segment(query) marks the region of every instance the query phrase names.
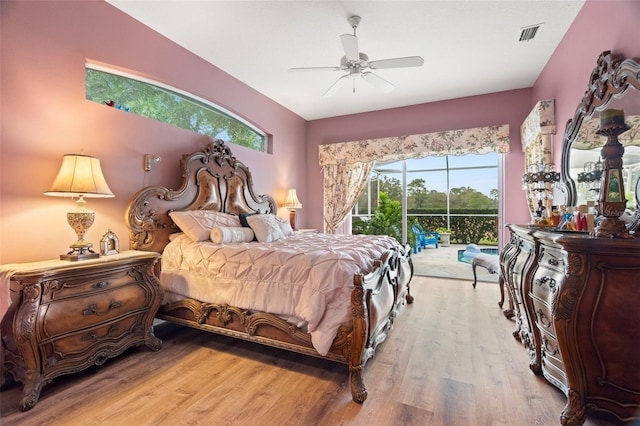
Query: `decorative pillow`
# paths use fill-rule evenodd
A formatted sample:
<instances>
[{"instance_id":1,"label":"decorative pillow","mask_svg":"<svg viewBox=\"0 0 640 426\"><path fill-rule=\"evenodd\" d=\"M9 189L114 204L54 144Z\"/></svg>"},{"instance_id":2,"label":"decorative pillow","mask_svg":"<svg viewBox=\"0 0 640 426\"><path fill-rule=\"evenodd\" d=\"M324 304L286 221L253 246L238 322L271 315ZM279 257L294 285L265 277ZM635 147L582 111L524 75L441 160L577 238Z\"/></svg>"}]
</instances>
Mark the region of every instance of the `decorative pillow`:
<instances>
[{"instance_id":1,"label":"decorative pillow","mask_svg":"<svg viewBox=\"0 0 640 426\"><path fill-rule=\"evenodd\" d=\"M250 227L247 221L247 218L250 216L259 214L259 212L256 212L252 213L240 213L239 215L239 219L241 226L246 227Z\"/></svg>"},{"instance_id":2,"label":"decorative pillow","mask_svg":"<svg viewBox=\"0 0 640 426\"><path fill-rule=\"evenodd\" d=\"M249 227L215 227L211 229L210 236L211 241L218 244L244 242L250 242L254 240L254 231Z\"/></svg>"},{"instance_id":3,"label":"decorative pillow","mask_svg":"<svg viewBox=\"0 0 640 426\"><path fill-rule=\"evenodd\" d=\"M211 230L214 226L233 227L240 227L239 217L233 215L221 212L209 210L190 210L188 211L176 211L169 213L171 218L181 230L195 242L204 241L209 239Z\"/></svg>"},{"instance_id":4,"label":"decorative pillow","mask_svg":"<svg viewBox=\"0 0 640 426\"><path fill-rule=\"evenodd\" d=\"M256 237L259 242L272 242L284 238L284 235L280 227L280 225L274 214L260 214L258 215L251 215L246 218L249 225L255 234Z\"/></svg>"},{"instance_id":5,"label":"decorative pillow","mask_svg":"<svg viewBox=\"0 0 640 426\"><path fill-rule=\"evenodd\" d=\"M294 234L294 231L291 226L289 221L286 220L278 216L275 216L283 233L284 236L286 237Z\"/></svg>"}]
</instances>

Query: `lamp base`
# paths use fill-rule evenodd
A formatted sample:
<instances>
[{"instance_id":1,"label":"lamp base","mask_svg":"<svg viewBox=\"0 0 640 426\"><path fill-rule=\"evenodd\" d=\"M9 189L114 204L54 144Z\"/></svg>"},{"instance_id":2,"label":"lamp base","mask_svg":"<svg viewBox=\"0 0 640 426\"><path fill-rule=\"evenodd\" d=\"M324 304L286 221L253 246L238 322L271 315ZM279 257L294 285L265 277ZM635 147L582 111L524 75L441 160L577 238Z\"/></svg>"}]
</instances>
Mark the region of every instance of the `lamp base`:
<instances>
[{"instance_id":1,"label":"lamp base","mask_svg":"<svg viewBox=\"0 0 640 426\"><path fill-rule=\"evenodd\" d=\"M630 234L626 227L625 223L617 217L605 217L595 229L595 236L600 237L617 238L632 239L635 237Z\"/></svg>"},{"instance_id":2,"label":"lamp base","mask_svg":"<svg viewBox=\"0 0 640 426\"><path fill-rule=\"evenodd\" d=\"M291 227L294 230L296 230L296 213L295 209L291 209L290 212L289 219Z\"/></svg>"},{"instance_id":3,"label":"lamp base","mask_svg":"<svg viewBox=\"0 0 640 426\"><path fill-rule=\"evenodd\" d=\"M95 252L91 249L92 243L85 243L89 245L84 245L81 247L74 247L75 244L71 246L72 250L65 254L61 254L60 257L61 260L73 261L77 261L91 259L99 258L100 254Z\"/></svg>"},{"instance_id":4,"label":"lamp base","mask_svg":"<svg viewBox=\"0 0 640 426\"><path fill-rule=\"evenodd\" d=\"M60 260L73 261L79 261L83 260L99 258L101 254L97 253L88 253L84 254L75 253L71 254L61 254L60 256Z\"/></svg>"}]
</instances>

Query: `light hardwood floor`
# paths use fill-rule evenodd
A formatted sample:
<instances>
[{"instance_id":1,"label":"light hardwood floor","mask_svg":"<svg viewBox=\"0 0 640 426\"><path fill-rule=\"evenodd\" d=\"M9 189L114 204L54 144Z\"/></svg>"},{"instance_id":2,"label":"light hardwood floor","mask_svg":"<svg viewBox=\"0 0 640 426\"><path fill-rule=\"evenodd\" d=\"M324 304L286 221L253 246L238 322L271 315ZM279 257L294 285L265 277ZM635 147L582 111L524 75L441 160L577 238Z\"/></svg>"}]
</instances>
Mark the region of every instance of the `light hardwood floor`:
<instances>
[{"instance_id":1,"label":"light hardwood floor","mask_svg":"<svg viewBox=\"0 0 640 426\"><path fill-rule=\"evenodd\" d=\"M159 353L138 347L102 365L76 374L59 377L44 387L38 404L29 412L20 412L17 407L22 387L14 384L2 391L0 424L5 425L325 425L557 425L566 400L562 392L528 370L525 350L511 335L515 323L504 318L497 304L499 292L496 284L480 282L474 291L470 281L415 277L411 285L415 303L404 307L389 337L365 367L364 378L370 395L363 405L352 402L345 365L281 351L165 323L156 327L156 335L165 341ZM606 421L589 418L586 425L611 425Z\"/></svg>"}]
</instances>

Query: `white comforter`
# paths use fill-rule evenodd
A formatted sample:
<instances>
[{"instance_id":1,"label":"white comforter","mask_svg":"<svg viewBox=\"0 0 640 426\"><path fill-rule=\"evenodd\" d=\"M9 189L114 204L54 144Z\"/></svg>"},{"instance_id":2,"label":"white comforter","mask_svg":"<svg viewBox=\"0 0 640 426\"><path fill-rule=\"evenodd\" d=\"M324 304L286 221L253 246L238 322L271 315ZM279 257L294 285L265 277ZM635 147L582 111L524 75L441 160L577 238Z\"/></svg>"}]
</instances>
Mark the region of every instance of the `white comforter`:
<instances>
[{"instance_id":1,"label":"white comforter","mask_svg":"<svg viewBox=\"0 0 640 426\"><path fill-rule=\"evenodd\" d=\"M195 243L185 235L176 235L163 252L161 282L165 292L165 303L188 297L211 303L224 303L241 308L272 313L283 317L310 331L314 348L322 355L326 355L335 337L338 327L349 319L350 294L353 288L353 274L371 272L374 259L379 259L386 249L398 244L395 239L386 236L336 235L316 233L296 234L272 243L247 243L215 244L210 241Z\"/></svg>"}]
</instances>

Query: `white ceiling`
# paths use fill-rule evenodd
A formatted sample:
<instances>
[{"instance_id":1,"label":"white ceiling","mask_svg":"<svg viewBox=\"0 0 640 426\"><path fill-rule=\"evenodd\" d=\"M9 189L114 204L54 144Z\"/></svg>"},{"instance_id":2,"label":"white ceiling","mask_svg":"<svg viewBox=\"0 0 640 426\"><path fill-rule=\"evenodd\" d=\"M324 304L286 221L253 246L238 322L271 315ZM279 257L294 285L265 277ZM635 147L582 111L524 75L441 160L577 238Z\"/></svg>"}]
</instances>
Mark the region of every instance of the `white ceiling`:
<instances>
[{"instance_id":1,"label":"white ceiling","mask_svg":"<svg viewBox=\"0 0 640 426\"><path fill-rule=\"evenodd\" d=\"M586 0L503 0L343 1L301 0L295 1L141 0L106 0L121 10L304 118L310 120L523 88L532 86ZM333 97L322 97L323 93L344 73L340 71L288 72L291 67L337 66L344 53L338 36L353 33L346 19L353 15L361 15L362 21L357 30L360 51L374 60L416 55L424 58L425 64L419 68L385 69L374 72L396 86L392 93L382 93L360 79L356 79L356 92L348 85ZM518 42L522 28L542 23L534 40Z\"/></svg>"}]
</instances>

